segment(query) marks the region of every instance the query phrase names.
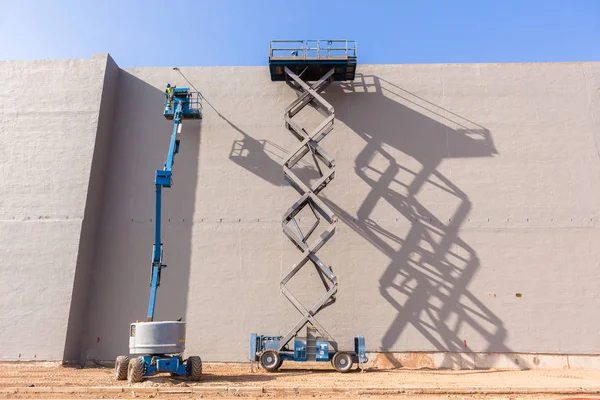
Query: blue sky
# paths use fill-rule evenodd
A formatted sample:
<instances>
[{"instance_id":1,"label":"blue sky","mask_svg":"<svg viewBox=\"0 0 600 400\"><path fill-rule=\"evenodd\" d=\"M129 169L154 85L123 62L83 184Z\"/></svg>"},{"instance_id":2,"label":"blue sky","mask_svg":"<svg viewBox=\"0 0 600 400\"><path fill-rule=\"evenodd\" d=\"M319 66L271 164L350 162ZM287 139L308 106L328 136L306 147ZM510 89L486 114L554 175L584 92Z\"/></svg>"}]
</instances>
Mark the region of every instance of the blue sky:
<instances>
[{"instance_id":1,"label":"blue sky","mask_svg":"<svg viewBox=\"0 0 600 400\"><path fill-rule=\"evenodd\" d=\"M359 63L461 63L484 62L585 61L600 61L600 0L413 0L329 0L278 1L268 0L178 0L172 1L142 0L36 0L0 0L0 59L88 58L95 53L109 52L121 67L149 66L266 65L268 58L268 47L270 39L352 39L358 42Z\"/></svg>"}]
</instances>

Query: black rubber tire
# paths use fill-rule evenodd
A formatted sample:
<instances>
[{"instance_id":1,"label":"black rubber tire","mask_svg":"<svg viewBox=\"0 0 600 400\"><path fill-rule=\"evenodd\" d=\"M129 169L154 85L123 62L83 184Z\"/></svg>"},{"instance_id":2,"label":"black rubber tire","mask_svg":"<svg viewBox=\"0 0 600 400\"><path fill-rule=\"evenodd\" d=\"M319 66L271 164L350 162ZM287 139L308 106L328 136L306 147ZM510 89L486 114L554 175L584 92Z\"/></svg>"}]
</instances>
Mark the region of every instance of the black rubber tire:
<instances>
[{"instance_id":1,"label":"black rubber tire","mask_svg":"<svg viewBox=\"0 0 600 400\"><path fill-rule=\"evenodd\" d=\"M186 365L189 378L193 381L200 381L202 374L202 362L200 356L190 356L187 361L187 365Z\"/></svg>"},{"instance_id":2,"label":"black rubber tire","mask_svg":"<svg viewBox=\"0 0 600 400\"><path fill-rule=\"evenodd\" d=\"M352 357L351 354L342 352L336 352L331 361L332 365L337 371L341 373L345 373L350 371L353 365Z\"/></svg>"},{"instance_id":3,"label":"black rubber tire","mask_svg":"<svg viewBox=\"0 0 600 400\"><path fill-rule=\"evenodd\" d=\"M116 358L115 365L115 376L117 380L127 380L128 369L129 359L127 356L119 356Z\"/></svg>"},{"instance_id":4,"label":"black rubber tire","mask_svg":"<svg viewBox=\"0 0 600 400\"><path fill-rule=\"evenodd\" d=\"M277 351L272 350L264 351L260 357L260 363L263 368L269 372L273 372L277 370L281 366L282 362L281 358Z\"/></svg>"},{"instance_id":5,"label":"black rubber tire","mask_svg":"<svg viewBox=\"0 0 600 400\"><path fill-rule=\"evenodd\" d=\"M145 366L143 362L140 358L134 358L129 361L128 368L128 372L127 377L129 385L130 384L141 382L144 376L145 372Z\"/></svg>"}]
</instances>

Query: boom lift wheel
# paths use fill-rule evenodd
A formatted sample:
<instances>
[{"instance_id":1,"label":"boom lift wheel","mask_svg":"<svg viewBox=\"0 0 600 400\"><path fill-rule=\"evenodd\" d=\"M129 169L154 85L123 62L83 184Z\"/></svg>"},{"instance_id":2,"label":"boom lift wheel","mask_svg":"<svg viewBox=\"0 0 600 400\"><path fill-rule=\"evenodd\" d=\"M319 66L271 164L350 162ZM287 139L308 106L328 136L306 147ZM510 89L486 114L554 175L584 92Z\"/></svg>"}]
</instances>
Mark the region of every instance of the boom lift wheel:
<instances>
[{"instance_id":1,"label":"boom lift wheel","mask_svg":"<svg viewBox=\"0 0 600 400\"><path fill-rule=\"evenodd\" d=\"M267 350L261 355L260 360L262 367L269 372L273 372L277 370L281 366L282 362L279 353L273 350Z\"/></svg>"},{"instance_id":2,"label":"boom lift wheel","mask_svg":"<svg viewBox=\"0 0 600 400\"><path fill-rule=\"evenodd\" d=\"M333 357L331 362L334 368L339 372L344 373L350 371L353 365L352 357L350 354L343 352L337 352Z\"/></svg>"},{"instance_id":3,"label":"boom lift wheel","mask_svg":"<svg viewBox=\"0 0 600 400\"><path fill-rule=\"evenodd\" d=\"M201 379L202 371L202 362L200 357L198 356L190 356L187 361L187 371L189 376L191 380L195 381L199 381Z\"/></svg>"},{"instance_id":4,"label":"boom lift wheel","mask_svg":"<svg viewBox=\"0 0 600 400\"><path fill-rule=\"evenodd\" d=\"M145 367L143 361L139 358L135 358L130 360L128 366L128 374L127 379L130 384L134 383L141 382L145 373Z\"/></svg>"},{"instance_id":5,"label":"boom lift wheel","mask_svg":"<svg viewBox=\"0 0 600 400\"><path fill-rule=\"evenodd\" d=\"M117 380L126 380L127 378L129 360L127 356L119 356L116 358L115 367L115 376Z\"/></svg>"}]
</instances>

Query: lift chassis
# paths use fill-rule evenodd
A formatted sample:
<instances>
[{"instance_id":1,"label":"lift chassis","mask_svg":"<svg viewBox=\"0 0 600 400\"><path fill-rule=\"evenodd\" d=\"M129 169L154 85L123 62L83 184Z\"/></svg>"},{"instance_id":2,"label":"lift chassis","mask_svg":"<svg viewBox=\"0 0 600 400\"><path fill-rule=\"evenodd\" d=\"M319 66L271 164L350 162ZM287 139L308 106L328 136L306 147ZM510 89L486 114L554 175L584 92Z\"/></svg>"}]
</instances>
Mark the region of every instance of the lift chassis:
<instances>
[{"instance_id":1,"label":"lift chassis","mask_svg":"<svg viewBox=\"0 0 600 400\"><path fill-rule=\"evenodd\" d=\"M294 346L290 348L289 343L282 346L283 336L267 336L251 334L250 343L250 362L256 362L269 372L277 371L285 360L300 362L312 361L319 362L330 362L335 369L340 372L349 372L356 363L364 371L364 363L368 362L365 352L365 338L361 335L354 337L354 349L349 351L336 351L337 344L321 337L315 337L313 327L307 327L307 337L294 337Z\"/></svg>"},{"instance_id":2,"label":"lift chassis","mask_svg":"<svg viewBox=\"0 0 600 400\"><path fill-rule=\"evenodd\" d=\"M257 361L266 371L277 371L285 360L304 362L309 361L330 362L338 372L349 372L356 363L364 372L364 365L367 361L364 335L355 336L353 349L339 351L337 343L316 318L317 313L335 302L338 285L333 269L324 262L317 253L335 233L337 218L333 212L318 195L335 177L335 160L318 144L332 131L335 119L334 108L319 94L334 81L350 81L354 79L356 67L356 44L352 41L325 40L321 41L271 41L269 62L271 81L284 81L296 92L297 97L285 110L285 126L299 142L288 154L283 163L284 178L298 191L300 197L284 214L282 222L283 232L301 253L290 268L283 275L280 285L282 293L302 316L299 322L283 336L273 336L250 334L250 363ZM285 285L305 266L314 266L326 291L310 309L305 307ZM315 108L325 119L310 133L295 121L294 117L308 106ZM293 172L306 155L312 158L320 177L313 182L305 182ZM308 229L302 230L296 218L304 210L314 215L314 223ZM320 233L313 235L321 222L325 225ZM298 333L306 326L306 337L300 337Z\"/></svg>"},{"instance_id":3,"label":"lift chassis","mask_svg":"<svg viewBox=\"0 0 600 400\"><path fill-rule=\"evenodd\" d=\"M163 262L163 245L161 239L161 209L162 189L171 187L172 181L172 171L175 156L179 151L181 130L184 119L202 119L200 96L199 92L192 92L187 88L181 88L171 87L169 83L165 92L165 98L163 115L167 119L173 121L173 130L171 136L167 158L163 170L156 170L155 179L156 202L155 207L155 233L153 249L149 300L147 318L145 322L138 321L130 325L129 352L133 357L121 356L117 357L115 365L115 375L118 380L127 380L131 383L139 382L144 378L160 373L169 373L173 376L183 376L195 380L199 380L202 373L202 363L200 357L194 355L183 360L183 353L185 349L185 323L180 321L154 321L154 317L157 292L160 282L162 269L167 267Z\"/></svg>"}]
</instances>

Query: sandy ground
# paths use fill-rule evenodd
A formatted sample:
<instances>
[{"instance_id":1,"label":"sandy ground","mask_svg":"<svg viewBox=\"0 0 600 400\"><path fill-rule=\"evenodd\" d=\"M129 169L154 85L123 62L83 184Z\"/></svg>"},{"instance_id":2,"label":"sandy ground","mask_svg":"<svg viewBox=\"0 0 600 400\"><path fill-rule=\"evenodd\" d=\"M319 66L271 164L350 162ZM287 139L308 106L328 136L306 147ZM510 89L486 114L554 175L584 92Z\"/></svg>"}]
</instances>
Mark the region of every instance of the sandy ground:
<instances>
[{"instance_id":1,"label":"sandy ground","mask_svg":"<svg viewBox=\"0 0 600 400\"><path fill-rule=\"evenodd\" d=\"M76 398L206 398L221 396L274 398L285 397L301 398L326 397L330 398L383 397L434 399L567 399L584 398L600 392L600 371L576 370L533 370L529 371L473 370L454 371L450 370L384 370L370 369L363 373L359 371L341 374L333 370L330 366L316 365L308 369L305 364L285 364L279 372L269 373L261 369L251 374L249 364L205 364L202 381L192 382L163 375L151 377L140 383L132 385L114 379L112 368L74 368L42 363L1 363L0 368L0 398L28 399L33 398L71 399Z\"/></svg>"}]
</instances>

